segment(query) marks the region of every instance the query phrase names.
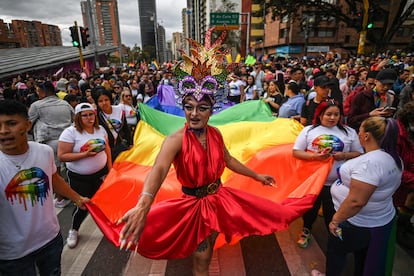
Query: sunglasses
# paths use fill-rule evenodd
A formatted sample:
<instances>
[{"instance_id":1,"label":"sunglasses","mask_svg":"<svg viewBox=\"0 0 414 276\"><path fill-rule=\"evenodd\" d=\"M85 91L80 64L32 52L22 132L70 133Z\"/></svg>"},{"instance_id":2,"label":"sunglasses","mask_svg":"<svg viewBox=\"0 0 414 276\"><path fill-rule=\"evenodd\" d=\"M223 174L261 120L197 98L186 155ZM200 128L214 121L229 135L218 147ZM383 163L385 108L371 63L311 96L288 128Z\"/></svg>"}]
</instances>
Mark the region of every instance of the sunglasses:
<instances>
[{"instance_id":1,"label":"sunglasses","mask_svg":"<svg viewBox=\"0 0 414 276\"><path fill-rule=\"evenodd\" d=\"M124 97L131 97L131 95L124 95Z\"/></svg>"},{"instance_id":2,"label":"sunglasses","mask_svg":"<svg viewBox=\"0 0 414 276\"><path fill-rule=\"evenodd\" d=\"M94 117L95 115L95 113L89 113L85 114L81 114L81 117L87 118L88 117Z\"/></svg>"}]
</instances>

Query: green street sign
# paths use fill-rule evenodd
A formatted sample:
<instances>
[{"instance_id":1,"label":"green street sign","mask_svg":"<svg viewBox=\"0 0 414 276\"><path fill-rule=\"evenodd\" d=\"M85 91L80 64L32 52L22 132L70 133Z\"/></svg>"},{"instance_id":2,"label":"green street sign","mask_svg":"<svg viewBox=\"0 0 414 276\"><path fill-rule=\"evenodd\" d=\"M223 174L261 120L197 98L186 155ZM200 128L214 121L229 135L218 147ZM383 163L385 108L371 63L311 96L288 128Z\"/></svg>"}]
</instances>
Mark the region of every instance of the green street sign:
<instances>
[{"instance_id":1,"label":"green street sign","mask_svg":"<svg viewBox=\"0 0 414 276\"><path fill-rule=\"evenodd\" d=\"M210 25L215 26L225 26L223 25L230 26L239 26L239 13L210 13Z\"/></svg>"}]
</instances>

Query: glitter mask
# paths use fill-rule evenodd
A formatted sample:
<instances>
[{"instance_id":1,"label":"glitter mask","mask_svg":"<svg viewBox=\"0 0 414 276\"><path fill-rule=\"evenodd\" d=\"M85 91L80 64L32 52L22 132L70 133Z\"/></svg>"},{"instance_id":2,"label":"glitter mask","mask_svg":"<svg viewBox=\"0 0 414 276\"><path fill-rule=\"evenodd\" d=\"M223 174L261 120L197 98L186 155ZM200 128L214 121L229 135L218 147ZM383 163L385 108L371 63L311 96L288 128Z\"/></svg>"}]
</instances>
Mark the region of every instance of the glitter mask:
<instances>
[{"instance_id":1,"label":"glitter mask","mask_svg":"<svg viewBox=\"0 0 414 276\"><path fill-rule=\"evenodd\" d=\"M212 101L214 104L214 95L218 90L220 85L224 85L227 76L228 68L225 63L225 56L231 50L227 49L224 49L224 45L221 45L225 37L227 32L223 31L218 39L211 45L211 35L214 27L207 31L204 45L202 45L198 42L191 39L187 39L191 46L190 51L191 55L188 55L181 50L182 60L175 68L175 74L180 81L178 88L183 99L187 96L193 95L197 102L200 102L206 94Z\"/></svg>"}]
</instances>

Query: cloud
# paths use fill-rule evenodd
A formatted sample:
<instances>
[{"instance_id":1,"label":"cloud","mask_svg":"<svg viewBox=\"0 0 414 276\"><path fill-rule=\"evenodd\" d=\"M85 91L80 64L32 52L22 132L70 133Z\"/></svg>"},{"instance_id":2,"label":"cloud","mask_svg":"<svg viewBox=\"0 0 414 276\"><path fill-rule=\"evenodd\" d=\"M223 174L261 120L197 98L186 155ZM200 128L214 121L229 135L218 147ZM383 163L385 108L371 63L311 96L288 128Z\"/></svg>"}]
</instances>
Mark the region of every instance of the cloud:
<instances>
[{"instance_id":1,"label":"cloud","mask_svg":"<svg viewBox=\"0 0 414 276\"><path fill-rule=\"evenodd\" d=\"M9 0L0 0L0 18L9 24L12 19L29 20L36 20L46 24L58 25L61 30L62 40L65 45L70 45L70 34L68 28L73 25L74 21L77 21L78 25L83 25L80 2L79 0L67 0L63 1L49 0L23 1ZM129 46L136 44L141 45L138 4L138 0L118 0L118 5L122 44ZM157 13L158 21L166 30L166 36L168 41L171 37L173 32L182 32L181 17L181 10L186 7L186 0L157 0Z\"/></svg>"}]
</instances>

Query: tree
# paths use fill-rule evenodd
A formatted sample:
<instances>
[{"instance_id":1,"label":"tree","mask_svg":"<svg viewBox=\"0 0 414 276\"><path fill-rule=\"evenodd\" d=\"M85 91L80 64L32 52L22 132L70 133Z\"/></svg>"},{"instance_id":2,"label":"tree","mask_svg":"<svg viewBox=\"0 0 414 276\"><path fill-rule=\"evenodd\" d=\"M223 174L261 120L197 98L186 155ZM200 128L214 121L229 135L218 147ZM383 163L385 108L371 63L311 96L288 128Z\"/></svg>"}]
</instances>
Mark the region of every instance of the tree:
<instances>
[{"instance_id":1,"label":"tree","mask_svg":"<svg viewBox=\"0 0 414 276\"><path fill-rule=\"evenodd\" d=\"M322 16L332 16L336 18L336 20L344 22L349 28L355 28L358 32L358 26L355 25L355 18L357 17L357 13L363 6L363 0L348 0L338 1L316 0L270 0L266 2L266 9L268 13L272 13L272 18L282 18L285 16L289 16L292 21L300 20L300 11L304 10L311 11ZM376 44L379 50L385 50L393 37L401 26L409 17L413 15L414 7L414 2L409 0L396 1L392 8L392 11L395 16L391 23L389 20L389 11L383 10L380 6L381 0L369 0L369 4L370 8L374 8L376 12L381 13L381 20L383 20L383 24L381 28L375 28L375 34L368 36L368 37L373 44Z\"/></svg>"}]
</instances>

